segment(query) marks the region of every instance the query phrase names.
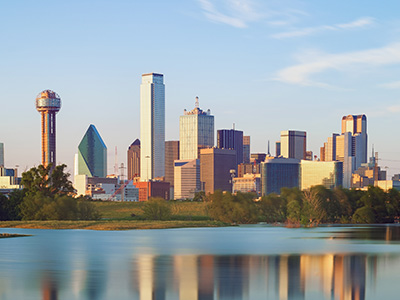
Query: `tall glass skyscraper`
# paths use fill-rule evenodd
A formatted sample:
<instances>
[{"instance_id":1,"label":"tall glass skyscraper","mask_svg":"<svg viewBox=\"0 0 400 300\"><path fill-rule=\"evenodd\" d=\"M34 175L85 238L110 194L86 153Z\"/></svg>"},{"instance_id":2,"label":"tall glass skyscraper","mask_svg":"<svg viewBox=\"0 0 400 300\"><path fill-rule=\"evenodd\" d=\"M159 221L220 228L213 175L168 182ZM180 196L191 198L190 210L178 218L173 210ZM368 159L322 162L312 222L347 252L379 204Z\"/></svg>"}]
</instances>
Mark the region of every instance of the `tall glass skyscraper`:
<instances>
[{"instance_id":1,"label":"tall glass skyscraper","mask_svg":"<svg viewBox=\"0 0 400 300\"><path fill-rule=\"evenodd\" d=\"M141 143L140 156L140 172L142 181L146 181L158 177L163 177L165 174L165 86L163 82L163 75L155 73L142 74L142 81L140 89L140 139Z\"/></svg>"},{"instance_id":2,"label":"tall glass skyscraper","mask_svg":"<svg viewBox=\"0 0 400 300\"><path fill-rule=\"evenodd\" d=\"M238 165L243 162L243 131L240 131L232 129L222 129L217 131L217 148L234 149L236 152L236 170Z\"/></svg>"},{"instance_id":3,"label":"tall glass skyscraper","mask_svg":"<svg viewBox=\"0 0 400 300\"><path fill-rule=\"evenodd\" d=\"M107 148L96 128L94 125L90 125L88 129L82 139L78 147L77 164L77 170L76 175L86 175L89 177L107 177Z\"/></svg>"},{"instance_id":4,"label":"tall glass skyscraper","mask_svg":"<svg viewBox=\"0 0 400 300\"><path fill-rule=\"evenodd\" d=\"M198 97L196 97L195 107L193 110L189 111L184 110L184 115L180 117L180 160L193 159L198 159L200 149L214 146L214 116L211 115L210 110L206 112L199 108L199 104Z\"/></svg>"}]
</instances>

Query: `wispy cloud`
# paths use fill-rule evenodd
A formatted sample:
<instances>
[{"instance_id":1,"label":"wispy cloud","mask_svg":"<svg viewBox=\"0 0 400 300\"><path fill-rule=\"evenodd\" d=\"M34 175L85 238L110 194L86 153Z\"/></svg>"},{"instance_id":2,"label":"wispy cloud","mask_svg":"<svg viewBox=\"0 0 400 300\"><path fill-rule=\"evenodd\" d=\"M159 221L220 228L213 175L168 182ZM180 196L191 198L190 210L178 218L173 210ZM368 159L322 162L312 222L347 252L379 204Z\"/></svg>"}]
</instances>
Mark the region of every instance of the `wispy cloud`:
<instances>
[{"instance_id":1,"label":"wispy cloud","mask_svg":"<svg viewBox=\"0 0 400 300\"><path fill-rule=\"evenodd\" d=\"M240 28L244 28L248 26L248 23L260 20L263 16L256 10L254 1L248 0L224 0L220 1L202 0L198 0L201 6L206 17L211 21L219 23L223 23L235 27ZM216 3L220 4L217 8Z\"/></svg>"},{"instance_id":2,"label":"wispy cloud","mask_svg":"<svg viewBox=\"0 0 400 300\"><path fill-rule=\"evenodd\" d=\"M375 22L373 18L368 17L364 17L356 20L349 23L329 25L326 25L314 27L308 27L290 31L283 32L271 35L272 38L281 39L297 37L306 36L323 32L328 31L336 31L352 29L365 27L371 25Z\"/></svg>"},{"instance_id":3,"label":"wispy cloud","mask_svg":"<svg viewBox=\"0 0 400 300\"><path fill-rule=\"evenodd\" d=\"M380 84L379 87L390 89L400 89L400 81L393 81L395 82L383 83L385 84Z\"/></svg>"},{"instance_id":4,"label":"wispy cloud","mask_svg":"<svg viewBox=\"0 0 400 300\"><path fill-rule=\"evenodd\" d=\"M293 66L285 68L279 71L275 79L286 83L309 86L319 86L324 87L329 86L329 84L312 80L312 75L324 72L330 70L335 70L345 72L351 72L357 66L381 66L391 64L396 64L400 63L400 43L396 43L380 48L353 52L338 54L331 54L307 55L307 58L302 60L302 62Z\"/></svg>"}]
</instances>

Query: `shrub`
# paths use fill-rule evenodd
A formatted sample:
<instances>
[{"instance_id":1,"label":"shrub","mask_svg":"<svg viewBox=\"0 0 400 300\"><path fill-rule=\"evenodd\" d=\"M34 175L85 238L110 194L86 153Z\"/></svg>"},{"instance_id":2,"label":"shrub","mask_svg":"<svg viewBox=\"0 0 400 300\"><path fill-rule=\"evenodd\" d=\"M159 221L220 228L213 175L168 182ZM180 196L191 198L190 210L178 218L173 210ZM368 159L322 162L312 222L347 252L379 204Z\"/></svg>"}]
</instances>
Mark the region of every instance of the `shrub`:
<instances>
[{"instance_id":1,"label":"shrub","mask_svg":"<svg viewBox=\"0 0 400 300\"><path fill-rule=\"evenodd\" d=\"M171 210L168 203L164 199L160 198L151 198L144 204L143 208L143 212L145 219L150 220L169 220L171 216Z\"/></svg>"}]
</instances>

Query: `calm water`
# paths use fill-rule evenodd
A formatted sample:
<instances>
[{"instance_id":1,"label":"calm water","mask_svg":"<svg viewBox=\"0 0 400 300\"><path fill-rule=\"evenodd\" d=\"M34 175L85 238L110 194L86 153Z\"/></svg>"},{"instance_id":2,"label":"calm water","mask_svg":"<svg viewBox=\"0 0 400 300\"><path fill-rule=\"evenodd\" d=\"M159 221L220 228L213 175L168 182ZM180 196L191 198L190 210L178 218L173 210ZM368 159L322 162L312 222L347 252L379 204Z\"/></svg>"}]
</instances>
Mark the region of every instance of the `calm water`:
<instances>
[{"instance_id":1,"label":"calm water","mask_svg":"<svg viewBox=\"0 0 400 300\"><path fill-rule=\"evenodd\" d=\"M293 229L255 225L224 228L114 231L0 229L0 232L30 234L34 236L0 239L0 299L139 299L143 300L164 299L199 300L204 299L344 299L400 299L400 226L342 227L326 227L306 229Z\"/></svg>"}]
</instances>

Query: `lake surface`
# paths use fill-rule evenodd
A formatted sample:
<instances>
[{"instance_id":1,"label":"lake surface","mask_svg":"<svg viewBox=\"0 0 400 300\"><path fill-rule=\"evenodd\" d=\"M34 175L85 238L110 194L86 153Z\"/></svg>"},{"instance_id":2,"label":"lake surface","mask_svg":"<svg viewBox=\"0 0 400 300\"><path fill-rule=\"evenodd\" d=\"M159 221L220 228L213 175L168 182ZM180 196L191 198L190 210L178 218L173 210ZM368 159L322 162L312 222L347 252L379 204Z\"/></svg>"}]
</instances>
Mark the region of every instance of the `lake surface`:
<instances>
[{"instance_id":1,"label":"lake surface","mask_svg":"<svg viewBox=\"0 0 400 300\"><path fill-rule=\"evenodd\" d=\"M400 227L395 225L389 226L294 228L287 228L257 225L239 227L116 231L0 229L2 233L29 234L33 236L0 239L0 299L138 299L142 300L163 299L197 300L206 299L269 299L273 300L292 299L378 299L387 300L400 298Z\"/></svg>"}]
</instances>

